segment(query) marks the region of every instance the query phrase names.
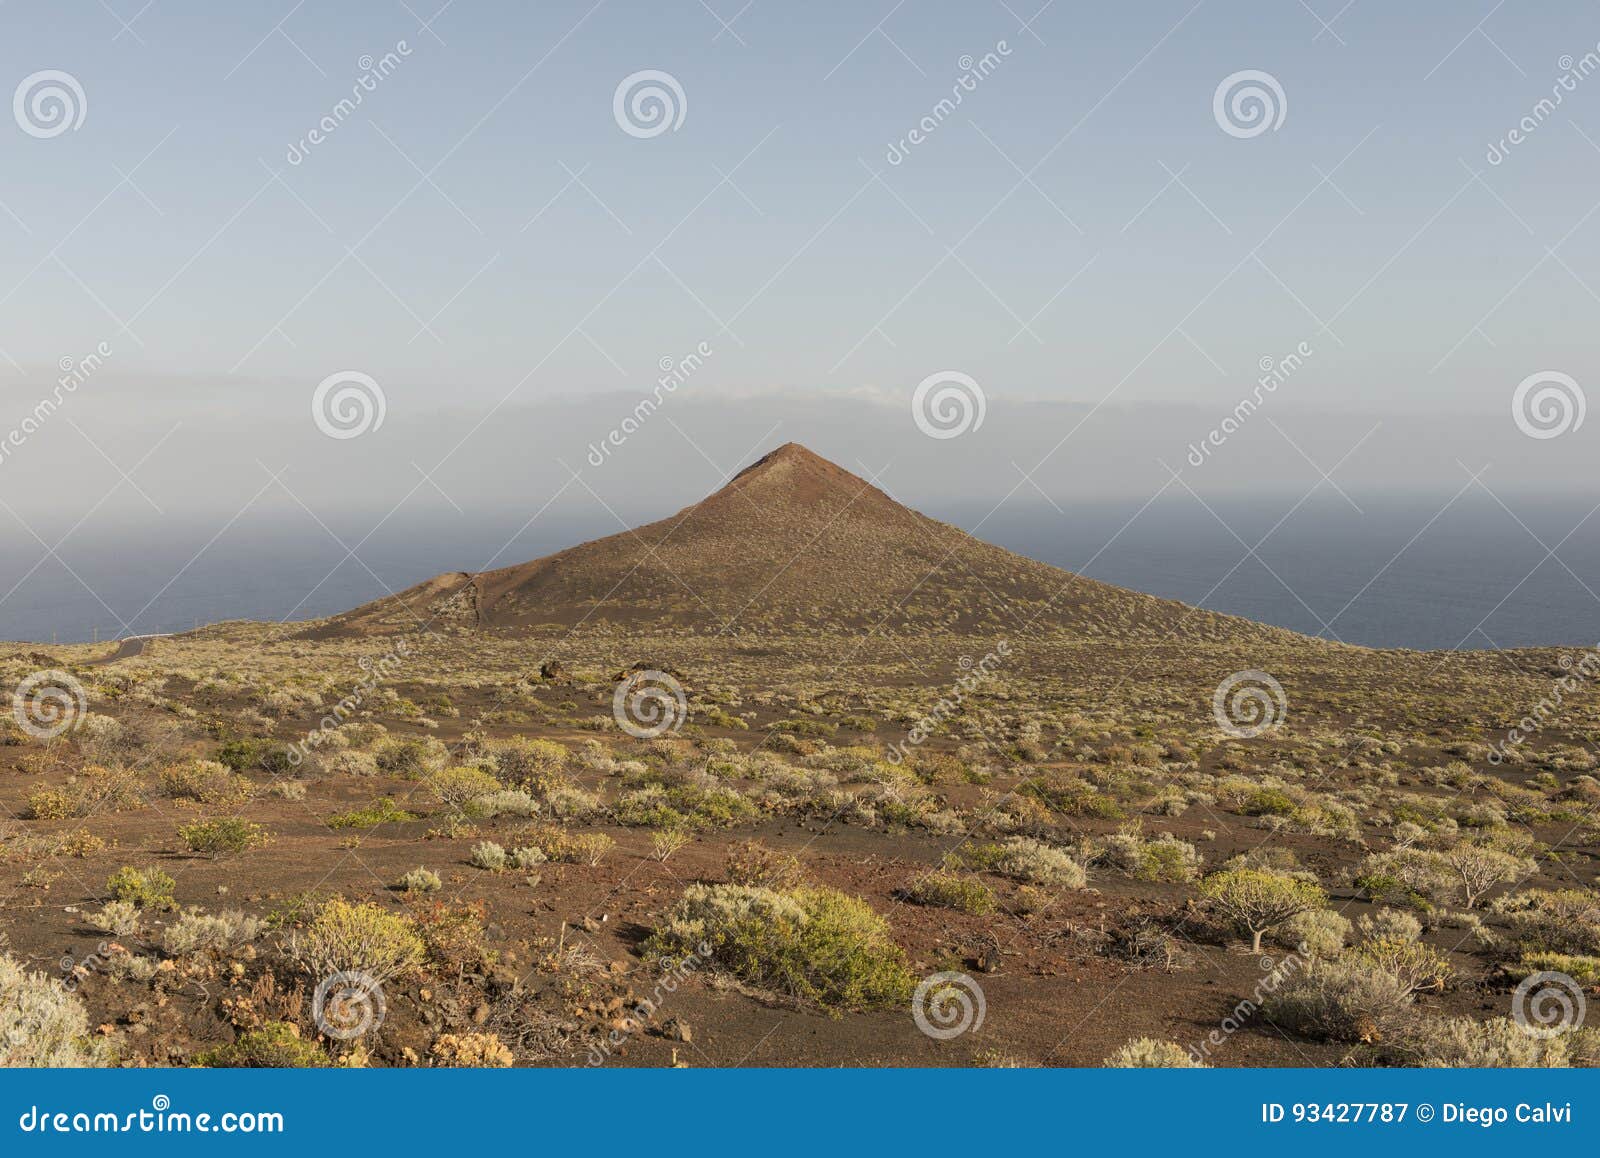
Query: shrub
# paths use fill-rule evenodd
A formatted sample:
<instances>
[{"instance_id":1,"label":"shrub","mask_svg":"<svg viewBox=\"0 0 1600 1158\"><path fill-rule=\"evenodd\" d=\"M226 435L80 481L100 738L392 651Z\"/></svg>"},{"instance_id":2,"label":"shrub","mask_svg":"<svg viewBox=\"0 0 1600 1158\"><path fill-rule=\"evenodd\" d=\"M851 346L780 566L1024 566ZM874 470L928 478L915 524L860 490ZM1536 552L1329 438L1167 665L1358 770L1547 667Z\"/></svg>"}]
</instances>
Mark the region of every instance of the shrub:
<instances>
[{"instance_id":1,"label":"shrub","mask_svg":"<svg viewBox=\"0 0 1600 1158\"><path fill-rule=\"evenodd\" d=\"M184 957L206 950L225 952L255 940L266 926L264 921L235 910L209 915L191 908L164 930L162 941L164 950L172 957Z\"/></svg>"},{"instance_id":2,"label":"shrub","mask_svg":"<svg viewBox=\"0 0 1600 1158\"><path fill-rule=\"evenodd\" d=\"M597 866L616 842L604 833L573 834L561 829L548 829L538 835L537 843L549 861L557 863L584 863Z\"/></svg>"},{"instance_id":3,"label":"shrub","mask_svg":"<svg viewBox=\"0 0 1600 1158\"><path fill-rule=\"evenodd\" d=\"M242 1034L232 1043L202 1053L195 1058L198 1065L209 1068L308 1068L325 1067L330 1063L327 1055L313 1043L302 1040L295 1024L280 1022L270 1022Z\"/></svg>"},{"instance_id":4,"label":"shrub","mask_svg":"<svg viewBox=\"0 0 1600 1158\"><path fill-rule=\"evenodd\" d=\"M1566 974L1582 985L1592 987L1600 986L1600 956L1592 956L1545 952L1525 953L1518 964L1505 966L1512 977L1520 980L1536 972L1557 972Z\"/></svg>"},{"instance_id":5,"label":"shrub","mask_svg":"<svg viewBox=\"0 0 1600 1158\"><path fill-rule=\"evenodd\" d=\"M1525 950L1561 952L1580 954L1600 954L1600 899L1592 890L1578 889L1543 890L1530 889L1496 901L1506 912L1511 932Z\"/></svg>"},{"instance_id":6,"label":"shrub","mask_svg":"<svg viewBox=\"0 0 1600 1158\"><path fill-rule=\"evenodd\" d=\"M804 879L804 871L797 857L773 849L753 839L734 846L727 855L725 872L731 884L768 888L780 891L787 891L798 887Z\"/></svg>"},{"instance_id":7,"label":"shrub","mask_svg":"<svg viewBox=\"0 0 1600 1158\"><path fill-rule=\"evenodd\" d=\"M436 1065L451 1067L500 1068L511 1066L516 1061L512 1051L503 1044L495 1034L470 1033L461 1035L445 1034L436 1040L430 1051Z\"/></svg>"},{"instance_id":8,"label":"shrub","mask_svg":"<svg viewBox=\"0 0 1600 1158\"><path fill-rule=\"evenodd\" d=\"M1408 987L1393 974L1357 961L1312 961L1307 969L1265 999L1261 1007L1266 1018L1282 1028L1305 1037L1344 1042L1374 1041L1403 1014L1413 1001Z\"/></svg>"},{"instance_id":9,"label":"shrub","mask_svg":"<svg viewBox=\"0 0 1600 1158\"><path fill-rule=\"evenodd\" d=\"M692 838L687 832L674 828L652 833L651 844L653 857L664 864L675 853L691 842Z\"/></svg>"},{"instance_id":10,"label":"shrub","mask_svg":"<svg viewBox=\"0 0 1600 1158\"><path fill-rule=\"evenodd\" d=\"M1357 925L1364 938L1371 940L1389 940L1414 941L1421 937L1422 924L1414 915L1397 908L1381 908L1370 914L1364 914L1358 918Z\"/></svg>"},{"instance_id":11,"label":"shrub","mask_svg":"<svg viewBox=\"0 0 1600 1158\"><path fill-rule=\"evenodd\" d=\"M469 863L477 867L491 871L501 871L506 867L507 857L505 850L500 844L484 840L474 847L469 858Z\"/></svg>"},{"instance_id":12,"label":"shrub","mask_svg":"<svg viewBox=\"0 0 1600 1158\"><path fill-rule=\"evenodd\" d=\"M1445 956L1430 946L1415 940L1381 939L1367 940L1352 953L1353 959L1392 974L1405 986L1408 993L1423 991L1443 991L1454 977L1454 971Z\"/></svg>"},{"instance_id":13,"label":"shrub","mask_svg":"<svg viewBox=\"0 0 1600 1158\"><path fill-rule=\"evenodd\" d=\"M353 903L336 897L325 903L307 929L290 938L290 953L317 979L341 971L365 972L379 983L408 971L423 960L424 945L411 920L371 903Z\"/></svg>"},{"instance_id":14,"label":"shrub","mask_svg":"<svg viewBox=\"0 0 1600 1158\"><path fill-rule=\"evenodd\" d=\"M1352 927L1350 921L1331 909L1317 909L1297 914L1280 926L1273 938L1287 947L1301 951L1312 957L1337 957L1344 949Z\"/></svg>"},{"instance_id":15,"label":"shrub","mask_svg":"<svg viewBox=\"0 0 1600 1158\"><path fill-rule=\"evenodd\" d=\"M288 746L269 739L240 739L221 744L217 752L217 761L236 773L258 769L275 775L289 772L293 767Z\"/></svg>"},{"instance_id":16,"label":"shrub","mask_svg":"<svg viewBox=\"0 0 1600 1158\"><path fill-rule=\"evenodd\" d=\"M1320 887L1310 882L1265 870L1251 869L1235 869L1216 872L1202 882L1201 891L1239 930L1252 936L1251 952L1260 953L1263 934L1304 912L1322 908L1327 898Z\"/></svg>"},{"instance_id":17,"label":"shrub","mask_svg":"<svg viewBox=\"0 0 1600 1158\"><path fill-rule=\"evenodd\" d=\"M444 767L449 752L439 740L430 737L421 739L390 738L379 744L374 753L375 763L380 771L397 778L412 779Z\"/></svg>"},{"instance_id":18,"label":"shrub","mask_svg":"<svg viewBox=\"0 0 1600 1158\"><path fill-rule=\"evenodd\" d=\"M381 824L417 820L417 816L399 807L391 797L381 797L370 806L330 816L326 822L329 827L336 830L347 828L362 830L374 828Z\"/></svg>"},{"instance_id":19,"label":"shrub","mask_svg":"<svg viewBox=\"0 0 1600 1158\"><path fill-rule=\"evenodd\" d=\"M138 774L129 769L87 765L60 788L37 790L26 797L30 813L34 819L62 819L86 816L97 812L116 811L142 803Z\"/></svg>"},{"instance_id":20,"label":"shrub","mask_svg":"<svg viewBox=\"0 0 1600 1158\"><path fill-rule=\"evenodd\" d=\"M1360 865L1354 877L1354 883L1374 899L1426 909L1446 896L1453 887L1448 867L1438 853L1414 848L1407 848L1369 855Z\"/></svg>"},{"instance_id":21,"label":"shrub","mask_svg":"<svg viewBox=\"0 0 1600 1158\"><path fill-rule=\"evenodd\" d=\"M890 939L887 923L863 901L831 889L811 888L785 893L754 886L697 884L690 886L669 915L645 943L646 954L656 960L692 954L711 957L713 964L743 981L832 1009L856 1009L902 1003L909 998L914 981L906 966L904 953Z\"/></svg>"},{"instance_id":22,"label":"shrub","mask_svg":"<svg viewBox=\"0 0 1600 1158\"><path fill-rule=\"evenodd\" d=\"M442 880L437 873L420 866L407 872L401 877L399 885L402 890L411 893L425 894L439 891L442 887Z\"/></svg>"},{"instance_id":23,"label":"shrub","mask_svg":"<svg viewBox=\"0 0 1600 1158\"><path fill-rule=\"evenodd\" d=\"M430 773L424 779L424 785L431 796L443 806L453 812L461 813L474 798L497 792L501 789L501 784L492 774L477 767L443 768Z\"/></svg>"},{"instance_id":24,"label":"shrub","mask_svg":"<svg viewBox=\"0 0 1600 1158\"><path fill-rule=\"evenodd\" d=\"M87 1012L78 997L57 980L42 973L29 973L10 954L0 954L0 1067L98 1067L112 1064L109 1045L90 1036Z\"/></svg>"},{"instance_id":25,"label":"shrub","mask_svg":"<svg viewBox=\"0 0 1600 1158\"><path fill-rule=\"evenodd\" d=\"M543 850L536 846L524 846L509 850L506 855L506 862L509 867L519 870L527 870L547 862L548 858Z\"/></svg>"},{"instance_id":26,"label":"shrub","mask_svg":"<svg viewBox=\"0 0 1600 1158\"><path fill-rule=\"evenodd\" d=\"M85 922L99 931L122 937L132 936L138 932L141 922L141 913L137 906L127 900L114 900L109 902L98 912L87 917Z\"/></svg>"},{"instance_id":27,"label":"shrub","mask_svg":"<svg viewBox=\"0 0 1600 1158\"><path fill-rule=\"evenodd\" d=\"M116 900L125 901L141 909L164 911L177 908L174 897L175 883L173 878L159 869L153 867L141 870L125 865L110 876L107 883L107 891Z\"/></svg>"},{"instance_id":28,"label":"shrub","mask_svg":"<svg viewBox=\"0 0 1600 1158\"><path fill-rule=\"evenodd\" d=\"M1471 910L1486 891L1498 885L1522 879L1533 872L1534 866L1530 860L1492 847L1485 847L1463 841L1439 854L1443 865L1453 877L1460 890L1463 905Z\"/></svg>"},{"instance_id":29,"label":"shrub","mask_svg":"<svg viewBox=\"0 0 1600 1158\"><path fill-rule=\"evenodd\" d=\"M972 914L982 914L992 911L996 905L993 892L980 881L956 873L936 871L921 877L904 891L905 898L916 904L949 908Z\"/></svg>"},{"instance_id":30,"label":"shrub","mask_svg":"<svg viewBox=\"0 0 1600 1158\"><path fill-rule=\"evenodd\" d=\"M158 778L163 791L173 799L189 799L209 804L239 803L249 798L253 790L251 782L219 762L197 759L167 766L160 771Z\"/></svg>"},{"instance_id":31,"label":"shrub","mask_svg":"<svg viewBox=\"0 0 1600 1158\"><path fill-rule=\"evenodd\" d=\"M1464 1017L1438 1019L1419 1017L1407 1025L1392 1051L1414 1066L1435 1068L1564 1068L1569 1065L1570 1043L1568 1034L1543 1038L1532 1035L1510 1018L1498 1018L1482 1021Z\"/></svg>"},{"instance_id":32,"label":"shrub","mask_svg":"<svg viewBox=\"0 0 1600 1158\"><path fill-rule=\"evenodd\" d=\"M250 849L264 846L270 842L267 831L259 825L234 816L207 821L201 821L179 827L178 834L192 851L215 858L240 854Z\"/></svg>"},{"instance_id":33,"label":"shrub","mask_svg":"<svg viewBox=\"0 0 1600 1158\"><path fill-rule=\"evenodd\" d=\"M1206 1068L1203 1064L1195 1061L1187 1050L1173 1042L1144 1037L1131 1039L1105 1060L1104 1065L1113 1068Z\"/></svg>"},{"instance_id":34,"label":"shrub","mask_svg":"<svg viewBox=\"0 0 1600 1158\"><path fill-rule=\"evenodd\" d=\"M458 981L464 978L468 970L480 970L496 956L487 946L485 937L486 907L481 901L456 904L435 900L430 903L412 905L412 912L428 959L446 972L453 973Z\"/></svg>"},{"instance_id":35,"label":"shrub","mask_svg":"<svg viewBox=\"0 0 1600 1158\"><path fill-rule=\"evenodd\" d=\"M1192 845L1165 834L1152 840L1146 840L1135 834L1121 833L1106 838L1105 847L1099 857L1100 862L1136 879L1172 883L1183 883L1194 879L1199 869L1200 857Z\"/></svg>"},{"instance_id":36,"label":"shrub","mask_svg":"<svg viewBox=\"0 0 1600 1158\"><path fill-rule=\"evenodd\" d=\"M1046 843L1026 837L1012 836L1001 844L981 845L964 851L960 858L970 867L991 870L1011 878L1039 885L1075 889L1084 887L1087 882L1086 873L1082 865L1066 852Z\"/></svg>"},{"instance_id":37,"label":"shrub","mask_svg":"<svg viewBox=\"0 0 1600 1158\"><path fill-rule=\"evenodd\" d=\"M554 790L567 785L561 771L568 758L568 751L556 742L517 736L488 745L488 753L495 761L501 777L505 782L524 789L539 799L546 797Z\"/></svg>"},{"instance_id":38,"label":"shrub","mask_svg":"<svg viewBox=\"0 0 1600 1158\"><path fill-rule=\"evenodd\" d=\"M466 812L472 816L490 819L503 815L527 818L539 812L539 805L527 792L517 789L501 789L474 797L466 805Z\"/></svg>"}]
</instances>

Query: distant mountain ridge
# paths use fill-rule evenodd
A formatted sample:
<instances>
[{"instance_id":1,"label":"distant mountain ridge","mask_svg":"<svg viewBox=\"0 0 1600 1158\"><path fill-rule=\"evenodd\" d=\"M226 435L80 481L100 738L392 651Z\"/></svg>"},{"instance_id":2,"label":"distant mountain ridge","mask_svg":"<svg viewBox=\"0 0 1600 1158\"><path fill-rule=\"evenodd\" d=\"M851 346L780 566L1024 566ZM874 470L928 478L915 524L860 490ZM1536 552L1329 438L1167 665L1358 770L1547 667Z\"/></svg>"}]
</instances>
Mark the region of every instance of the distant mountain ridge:
<instances>
[{"instance_id":1,"label":"distant mountain ridge","mask_svg":"<svg viewBox=\"0 0 1600 1158\"><path fill-rule=\"evenodd\" d=\"M1094 581L1004 550L898 503L874 485L794 442L766 454L706 498L671 517L513 566L478 573L450 572L308 627L305 636L405 630L420 623L462 629L650 627L737 635L779 630L881 627L896 631L969 632L1045 631L1092 638L1237 640L1258 635L1296 639L1293 633Z\"/></svg>"}]
</instances>

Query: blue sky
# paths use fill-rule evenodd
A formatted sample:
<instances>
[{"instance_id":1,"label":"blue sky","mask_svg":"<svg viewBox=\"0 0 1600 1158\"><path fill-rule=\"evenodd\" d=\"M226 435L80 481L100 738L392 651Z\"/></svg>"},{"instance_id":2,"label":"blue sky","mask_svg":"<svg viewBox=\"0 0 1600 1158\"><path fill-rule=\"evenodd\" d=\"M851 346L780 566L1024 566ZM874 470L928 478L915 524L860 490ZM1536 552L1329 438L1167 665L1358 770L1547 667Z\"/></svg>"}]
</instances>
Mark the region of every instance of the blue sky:
<instances>
[{"instance_id":1,"label":"blue sky","mask_svg":"<svg viewBox=\"0 0 1600 1158\"><path fill-rule=\"evenodd\" d=\"M717 3L457 3L263 4L107 1L101 4L6 4L0 63L8 80L48 67L73 74L88 100L82 128L50 139L0 133L0 294L0 347L29 371L111 341L122 374L200 376L215 388L301 391L333 370L356 365L384 382L392 405L478 404L649 384L658 359L712 343L705 387L905 390L933 369L960 366L993 396L1202 402L1235 400L1258 359L1309 341L1319 352L1302 384L1302 402L1363 408L1497 410L1524 374L1553 364L1579 376L1591 357L1600 220L1588 218L1600 168L1600 97L1583 86L1499 166L1484 153L1555 85L1560 57L1593 50L1600 23L1588 5L1351 4L1229 4L1049 5L1025 28L1038 2L753 4ZM682 128L647 140L626 135L612 119L612 93L623 76L648 67L673 74L687 97ZM1288 101L1282 127L1246 140L1220 132L1211 109L1216 83L1242 68L1271 72ZM405 40L411 53L301 165L284 156L355 84L363 55L380 56ZM953 89L963 56L980 57L1004 40L1010 54L901 165L885 152Z\"/></svg>"}]
</instances>

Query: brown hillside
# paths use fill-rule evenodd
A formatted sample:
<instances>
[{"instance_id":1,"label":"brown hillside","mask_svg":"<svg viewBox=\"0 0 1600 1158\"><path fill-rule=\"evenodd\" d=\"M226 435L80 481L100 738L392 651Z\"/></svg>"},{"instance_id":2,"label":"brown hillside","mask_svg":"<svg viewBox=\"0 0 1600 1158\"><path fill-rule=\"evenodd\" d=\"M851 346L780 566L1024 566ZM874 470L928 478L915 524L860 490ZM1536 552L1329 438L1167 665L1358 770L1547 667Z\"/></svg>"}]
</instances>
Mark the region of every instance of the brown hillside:
<instances>
[{"instance_id":1,"label":"brown hillside","mask_svg":"<svg viewBox=\"0 0 1600 1158\"><path fill-rule=\"evenodd\" d=\"M418 623L509 630L543 624L642 626L731 634L830 626L946 631L1063 632L1090 638L1234 638L1286 632L1097 582L1011 553L903 506L869 483L793 442L766 455L707 498L661 521L580 545L531 562L482 573L448 573L316 625L307 635L405 629Z\"/></svg>"}]
</instances>

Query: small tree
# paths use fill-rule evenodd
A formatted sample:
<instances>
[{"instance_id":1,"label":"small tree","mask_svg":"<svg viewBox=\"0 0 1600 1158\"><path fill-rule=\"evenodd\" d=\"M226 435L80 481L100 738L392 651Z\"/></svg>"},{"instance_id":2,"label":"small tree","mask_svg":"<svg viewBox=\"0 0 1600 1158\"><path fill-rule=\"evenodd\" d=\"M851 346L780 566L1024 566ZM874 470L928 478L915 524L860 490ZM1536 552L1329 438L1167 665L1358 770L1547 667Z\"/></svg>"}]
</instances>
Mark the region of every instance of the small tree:
<instances>
[{"instance_id":1,"label":"small tree","mask_svg":"<svg viewBox=\"0 0 1600 1158\"><path fill-rule=\"evenodd\" d=\"M1501 850L1463 842L1441 853L1441 858L1461 887L1464 907L1472 909L1485 892L1499 884L1517 880L1532 871L1532 865L1525 859Z\"/></svg>"},{"instance_id":2,"label":"small tree","mask_svg":"<svg viewBox=\"0 0 1600 1158\"><path fill-rule=\"evenodd\" d=\"M1265 870L1242 868L1214 873L1202 882L1201 890L1238 928L1252 935L1252 952L1260 952L1263 935L1299 914L1326 906L1326 895L1317 884Z\"/></svg>"}]
</instances>

